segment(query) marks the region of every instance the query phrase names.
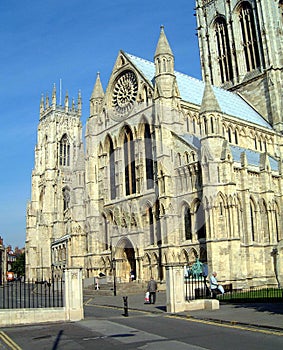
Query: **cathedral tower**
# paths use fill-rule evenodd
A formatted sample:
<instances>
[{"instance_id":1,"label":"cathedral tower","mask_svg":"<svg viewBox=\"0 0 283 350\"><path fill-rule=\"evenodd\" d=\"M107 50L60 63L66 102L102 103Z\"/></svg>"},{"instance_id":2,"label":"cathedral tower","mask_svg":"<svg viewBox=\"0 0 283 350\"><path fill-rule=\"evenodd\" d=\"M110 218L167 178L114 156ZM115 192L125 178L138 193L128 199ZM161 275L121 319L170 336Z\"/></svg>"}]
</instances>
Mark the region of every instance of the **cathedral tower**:
<instances>
[{"instance_id":1,"label":"cathedral tower","mask_svg":"<svg viewBox=\"0 0 283 350\"><path fill-rule=\"evenodd\" d=\"M76 254L69 249L68 254L66 246L61 237L68 237L67 242L71 239L75 225L76 231L80 231L82 216L80 203L83 199L81 188L84 176L84 172L79 162L79 158L83 156L81 113L81 97L79 93L77 105L72 101L70 108L68 94L65 98L64 106L56 104L56 89L54 85L50 104L48 97L42 97L40 105L40 117L37 136L37 144L35 150L35 164L32 174L32 188L31 200L27 209L26 263L28 277L46 280L50 277L50 266L61 268L65 265L67 259ZM52 256L51 247L57 240L61 240L56 256Z\"/></svg>"},{"instance_id":2,"label":"cathedral tower","mask_svg":"<svg viewBox=\"0 0 283 350\"><path fill-rule=\"evenodd\" d=\"M208 75L211 83L239 93L248 101L279 131L283 131L282 92L283 79L282 66L283 61L282 56L283 43L282 36L282 16L283 0L272 1L238 0L196 0L196 8L201 64L203 78Z\"/></svg>"}]
</instances>

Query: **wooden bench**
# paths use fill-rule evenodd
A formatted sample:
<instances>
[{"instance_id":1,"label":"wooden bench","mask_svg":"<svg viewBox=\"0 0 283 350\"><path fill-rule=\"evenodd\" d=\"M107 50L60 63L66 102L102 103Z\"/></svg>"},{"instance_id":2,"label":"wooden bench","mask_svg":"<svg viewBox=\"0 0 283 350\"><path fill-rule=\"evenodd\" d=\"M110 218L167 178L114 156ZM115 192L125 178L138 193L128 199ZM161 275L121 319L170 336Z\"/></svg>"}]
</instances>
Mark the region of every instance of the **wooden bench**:
<instances>
[{"instance_id":1,"label":"wooden bench","mask_svg":"<svg viewBox=\"0 0 283 350\"><path fill-rule=\"evenodd\" d=\"M224 289L225 293L230 292L232 292L233 287L232 289L232 283L228 283L230 284L222 284L222 285Z\"/></svg>"}]
</instances>

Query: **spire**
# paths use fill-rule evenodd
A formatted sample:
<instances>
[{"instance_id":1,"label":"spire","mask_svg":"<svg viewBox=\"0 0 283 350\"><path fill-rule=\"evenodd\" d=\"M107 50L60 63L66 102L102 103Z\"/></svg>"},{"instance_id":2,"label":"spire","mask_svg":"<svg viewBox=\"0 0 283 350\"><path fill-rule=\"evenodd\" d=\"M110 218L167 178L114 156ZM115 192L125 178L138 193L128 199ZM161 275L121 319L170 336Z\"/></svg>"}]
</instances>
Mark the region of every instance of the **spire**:
<instances>
[{"instance_id":1,"label":"spire","mask_svg":"<svg viewBox=\"0 0 283 350\"><path fill-rule=\"evenodd\" d=\"M52 105L54 109L56 106L56 86L54 82L52 93Z\"/></svg>"},{"instance_id":2,"label":"spire","mask_svg":"<svg viewBox=\"0 0 283 350\"><path fill-rule=\"evenodd\" d=\"M155 57L159 56L160 55L169 55L173 56L173 54L166 36L164 31L164 27L163 24L160 28L160 34L158 42L155 53Z\"/></svg>"},{"instance_id":3,"label":"spire","mask_svg":"<svg viewBox=\"0 0 283 350\"><path fill-rule=\"evenodd\" d=\"M65 97L65 102L64 100L65 107L65 111L68 112L69 108L69 99L68 92L67 90Z\"/></svg>"},{"instance_id":4,"label":"spire","mask_svg":"<svg viewBox=\"0 0 283 350\"><path fill-rule=\"evenodd\" d=\"M45 103L45 107L46 109L49 108L49 97L50 96L46 95Z\"/></svg>"},{"instance_id":5,"label":"spire","mask_svg":"<svg viewBox=\"0 0 283 350\"><path fill-rule=\"evenodd\" d=\"M92 93L90 100L90 114L91 116L96 115L99 113L102 102L104 97L104 93L100 78L100 74L98 71L97 75L96 80Z\"/></svg>"},{"instance_id":6,"label":"spire","mask_svg":"<svg viewBox=\"0 0 283 350\"><path fill-rule=\"evenodd\" d=\"M82 103L81 92L79 89L78 95L77 106L79 115L81 115L82 107Z\"/></svg>"},{"instance_id":7,"label":"spire","mask_svg":"<svg viewBox=\"0 0 283 350\"><path fill-rule=\"evenodd\" d=\"M208 77L206 76L205 86L202 101L199 113L202 114L209 112L221 112L221 109L219 105L214 92L212 86L209 81Z\"/></svg>"},{"instance_id":8,"label":"spire","mask_svg":"<svg viewBox=\"0 0 283 350\"><path fill-rule=\"evenodd\" d=\"M40 114L44 112L44 97L42 93L40 103Z\"/></svg>"},{"instance_id":9,"label":"spire","mask_svg":"<svg viewBox=\"0 0 283 350\"><path fill-rule=\"evenodd\" d=\"M98 98L102 98L104 97L104 93L100 78L100 74L101 73L97 72L97 75L95 84L92 92L91 99Z\"/></svg>"},{"instance_id":10,"label":"spire","mask_svg":"<svg viewBox=\"0 0 283 350\"><path fill-rule=\"evenodd\" d=\"M161 26L160 34L156 49L154 58L155 68L155 89L154 94L155 98L160 97L171 98L176 95L178 95L178 88L176 88L176 78L174 72L174 56L171 49L164 31L164 27Z\"/></svg>"}]
</instances>

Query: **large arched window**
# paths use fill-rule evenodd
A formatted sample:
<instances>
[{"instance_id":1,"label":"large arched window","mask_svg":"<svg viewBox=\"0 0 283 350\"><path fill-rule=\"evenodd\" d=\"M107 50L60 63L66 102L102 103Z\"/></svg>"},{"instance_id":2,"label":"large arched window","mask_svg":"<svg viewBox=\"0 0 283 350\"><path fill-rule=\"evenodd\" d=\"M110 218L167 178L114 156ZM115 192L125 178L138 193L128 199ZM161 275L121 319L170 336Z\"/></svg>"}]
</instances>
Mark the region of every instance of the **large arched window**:
<instances>
[{"instance_id":1,"label":"large arched window","mask_svg":"<svg viewBox=\"0 0 283 350\"><path fill-rule=\"evenodd\" d=\"M232 64L231 51L227 27L227 24L224 18L219 17L215 23L215 31L217 50L217 59L218 61L221 80L222 83L229 81L233 78Z\"/></svg>"},{"instance_id":2,"label":"large arched window","mask_svg":"<svg viewBox=\"0 0 283 350\"><path fill-rule=\"evenodd\" d=\"M103 223L104 239L104 248L106 251L109 247L109 239L108 224L107 219L103 214L102 218L103 216Z\"/></svg>"},{"instance_id":3,"label":"large arched window","mask_svg":"<svg viewBox=\"0 0 283 350\"><path fill-rule=\"evenodd\" d=\"M64 134L61 139L60 141L59 148L59 165L64 166L70 166L70 146L68 138L66 134Z\"/></svg>"},{"instance_id":4,"label":"large arched window","mask_svg":"<svg viewBox=\"0 0 283 350\"><path fill-rule=\"evenodd\" d=\"M150 245L153 245L155 242L154 225L154 221L153 212L151 207L148 207L147 210L148 219L149 229L149 241Z\"/></svg>"},{"instance_id":5,"label":"large arched window","mask_svg":"<svg viewBox=\"0 0 283 350\"><path fill-rule=\"evenodd\" d=\"M275 206L274 216L275 214L275 227L276 241L279 242L281 238L280 232L279 229L279 210L277 204Z\"/></svg>"},{"instance_id":6,"label":"large arched window","mask_svg":"<svg viewBox=\"0 0 283 350\"><path fill-rule=\"evenodd\" d=\"M153 188L154 184L154 179L153 162L152 143L150 128L148 124L147 123L145 124L144 135L145 150L146 166L146 179L147 189Z\"/></svg>"},{"instance_id":7,"label":"large arched window","mask_svg":"<svg viewBox=\"0 0 283 350\"><path fill-rule=\"evenodd\" d=\"M125 127L124 142L124 153L125 175L125 181L126 195L130 195L131 194L136 193L136 184L135 163L135 157L133 136L131 131L129 127Z\"/></svg>"},{"instance_id":8,"label":"large arched window","mask_svg":"<svg viewBox=\"0 0 283 350\"><path fill-rule=\"evenodd\" d=\"M270 234L269 225L268 210L266 202L263 199L262 204L262 213L261 218L262 222L262 226L264 233L264 241L266 242L270 242Z\"/></svg>"},{"instance_id":9,"label":"large arched window","mask_svg":"<svg viewBox=\"0 0 283 350\"><path fill-rule=\"evenodd\" d=\"M109 138L109 146L108 150L109 164L109 169L110 187L110 193L111 199L115 199L116 197L116 184L115 175L116 177L115 170L115 159L113 143L111 138Z\"/></svg>"},{"instance_id":10,"label":"large arched window","mask_svg":"<svg viewBox=\"0 0 283 350\"><path fill-rule=\"evenodd\" d=\"M243 46L247 72L251 71L260 66L258 42L256 35L255 22L253 11L250 4L248 2L244 2L240 9L239 17L241 29Z\"/></svg>"},{"instance_id":11,"label":"large arched window","mask_svg":"<svg viewBox=\"0 0 283 350\"><path fill-rule=\"evenodd\" d=\"M195 230L197 233L197 235L198 239L202 239L206 237L206 232L205 217L205 213L203 208L203 204L200 202L197 203L195 214Z\"/></svg>"},{"instance_id":12,"label":"large arched window","mask_svg":"<svg viewBox=\"0 0 283 350\"><path fill-rule=\"evenodd\" d=\"M255 206L252 200L250 200L250 213L251 229L251 235L252 241L255 241L255 231L256 219Z\"/></svg>"},{"instance_id":13,"label":"large arched window","mask_svg":"<svg viewBox=\"0 0 283 350\"><path fill-rule=\"evenodd\" d=\"M188 206L186 206L184 212L184 222L185 236L185 240L192 240L192 223L190 209Z\"/></svg>"}]
</instances>

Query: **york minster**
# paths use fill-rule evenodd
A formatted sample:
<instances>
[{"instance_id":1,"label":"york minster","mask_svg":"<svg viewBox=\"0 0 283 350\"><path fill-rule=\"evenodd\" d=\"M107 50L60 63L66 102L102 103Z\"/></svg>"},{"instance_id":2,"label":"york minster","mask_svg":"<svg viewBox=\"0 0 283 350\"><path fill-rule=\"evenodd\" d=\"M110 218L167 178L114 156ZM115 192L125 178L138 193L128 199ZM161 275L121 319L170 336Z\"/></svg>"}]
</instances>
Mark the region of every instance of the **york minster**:
<instances>
[{"instance_id":1,"label":"york minster","mask_svg":"<svg viewBox=\"0 0 283 350\"><path fill-rule=\"evenodd\" d=\"M283 60L282 25L283 1L229 0L197 0L195 6L202 81L175 70L175 57L166 34L166 28L161 26L152 61L122 51L118 52L108 84L104 91L98 72L90 100L90 112L84 134L81 121L82 99L80 91L76 101L70 101L66 94L63 105L59 104L55 85L51 97L46 96L41 98L34 168L32 172L31 198L27 208L26 257L26 274L28 278L49 279L52 272L60 276L65 267L82 267L84 278L94 277L101 273L111 277L113 270L120 281L129 281L131 269L138 281L146 281L152 276L162 283L165 279L165 266L172 264L191 267L197 260L207 265L209 273L217 271L219 280L239 288L276 285L283 282L283 194L282 161L283 151L282 64ZM158 33L158 28L150 40L154 41Z\"/></svg>"}]
</instances>

